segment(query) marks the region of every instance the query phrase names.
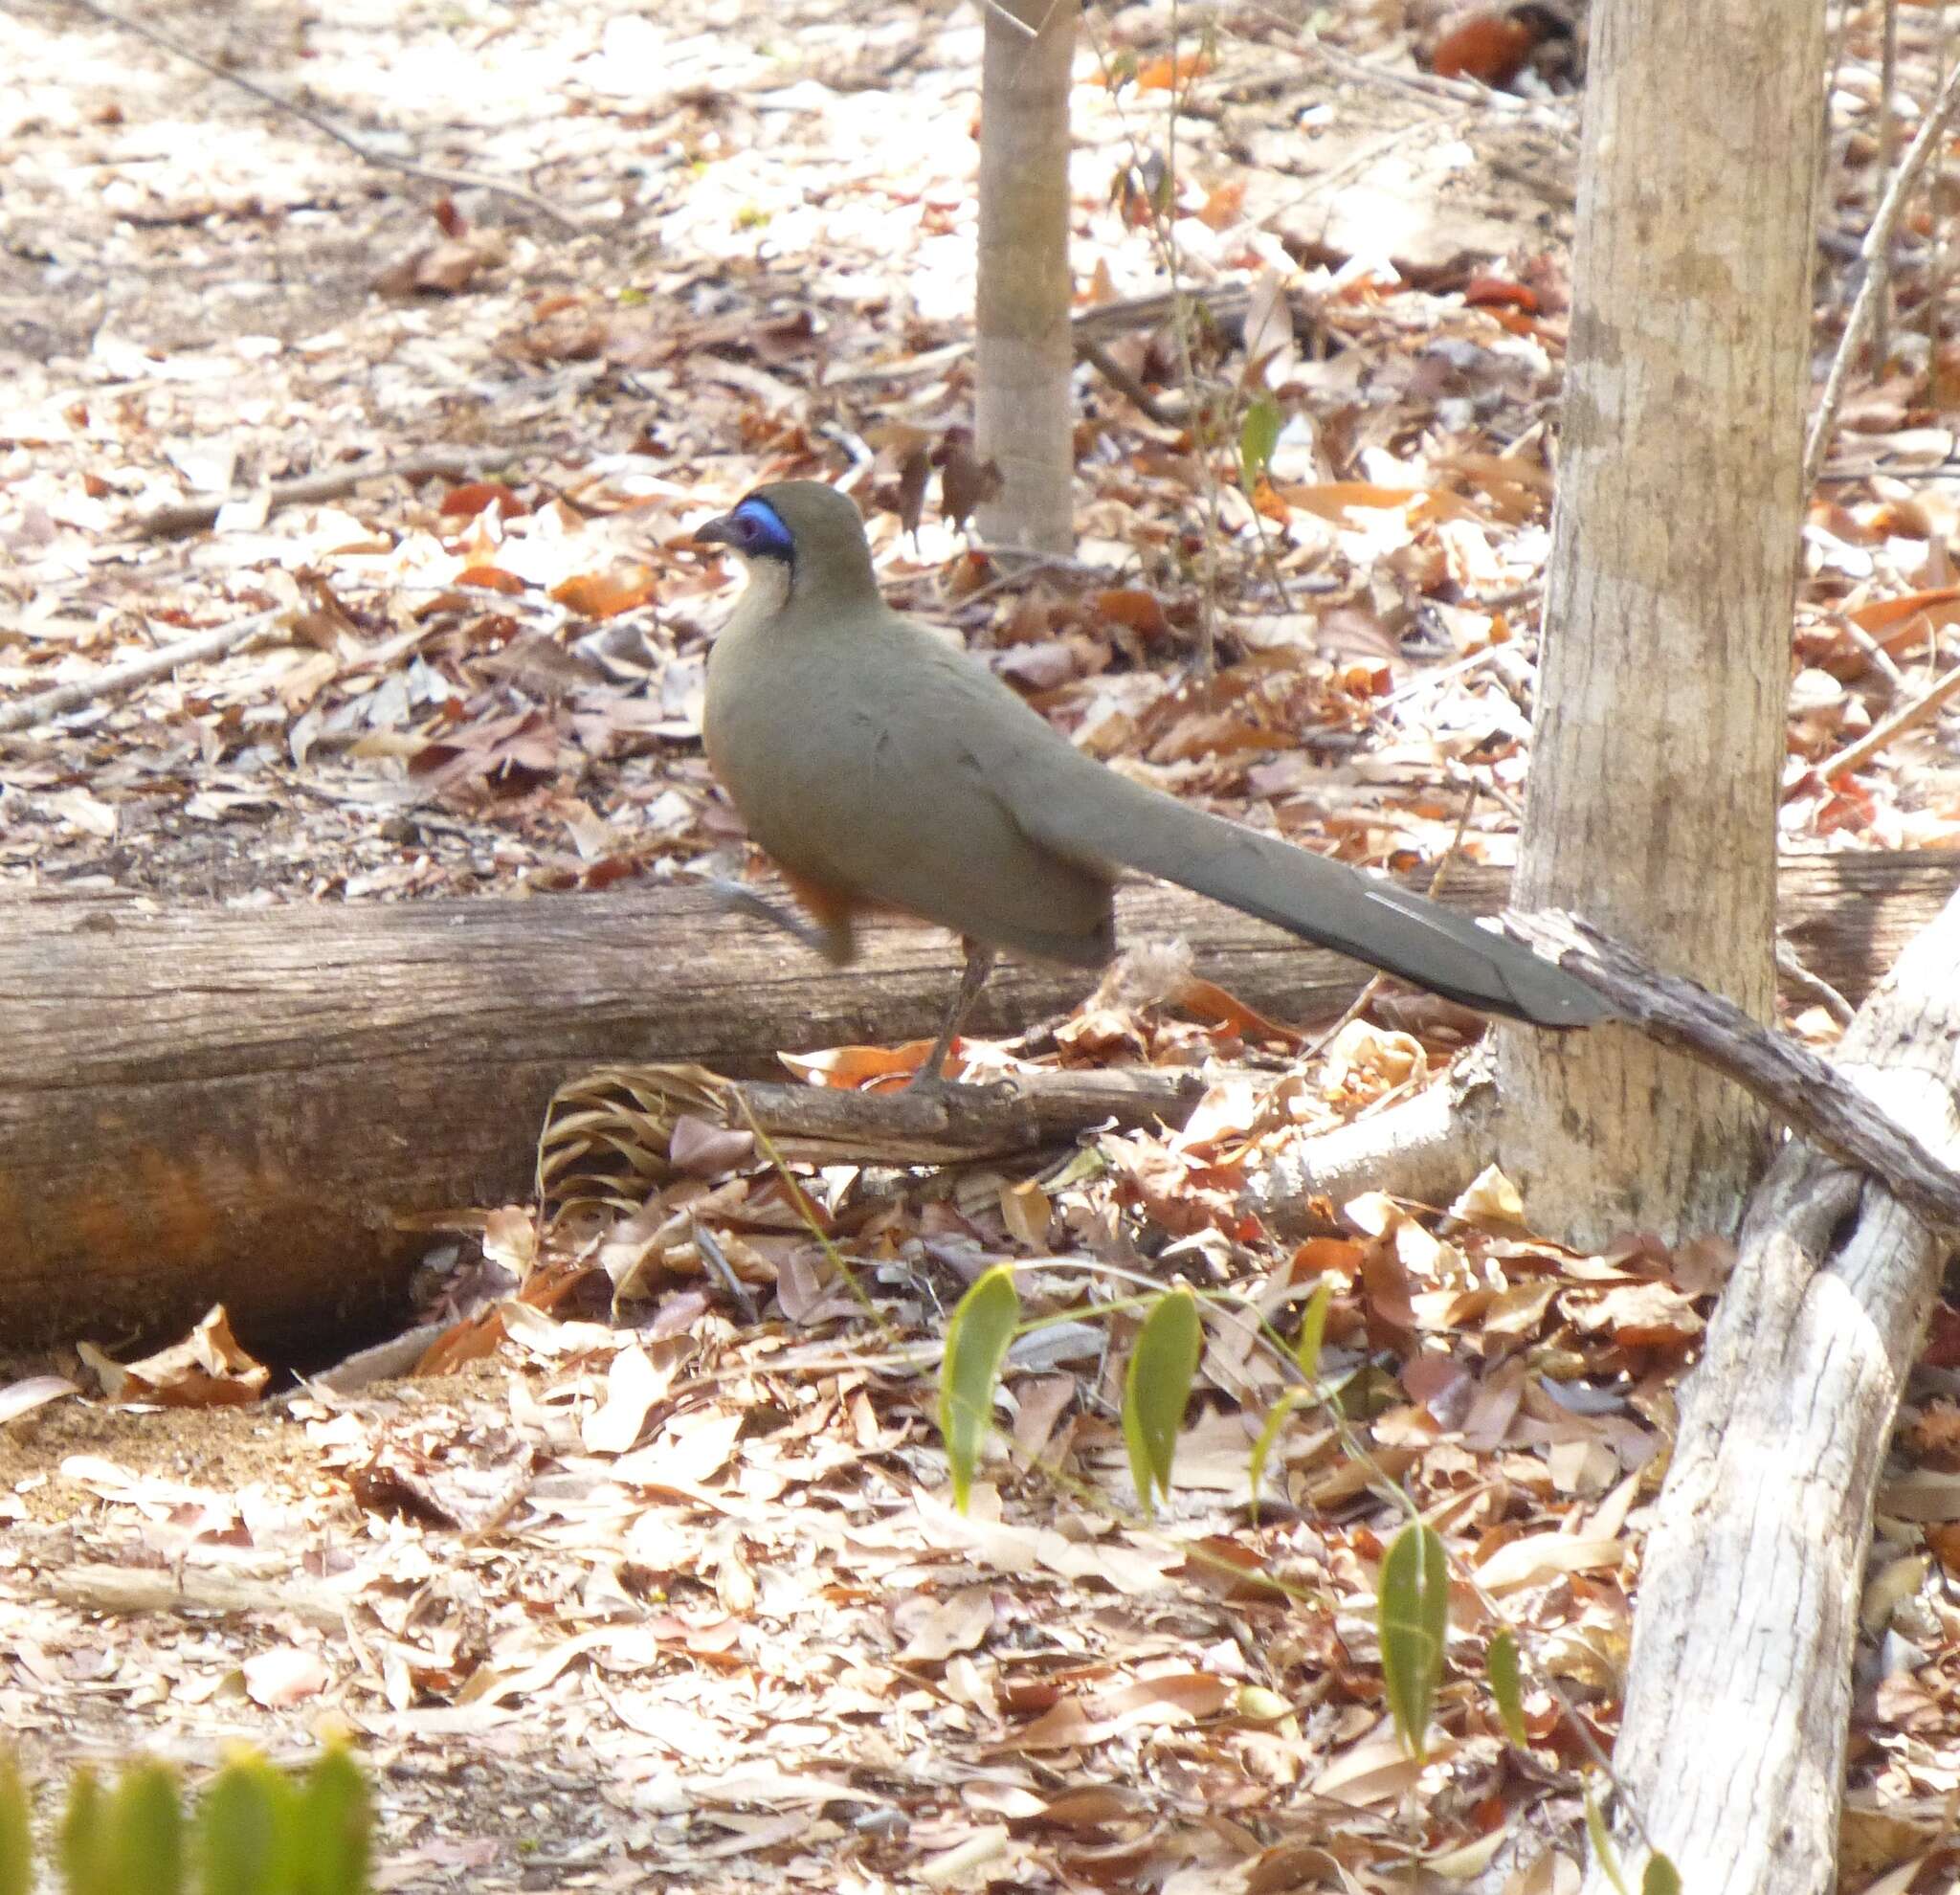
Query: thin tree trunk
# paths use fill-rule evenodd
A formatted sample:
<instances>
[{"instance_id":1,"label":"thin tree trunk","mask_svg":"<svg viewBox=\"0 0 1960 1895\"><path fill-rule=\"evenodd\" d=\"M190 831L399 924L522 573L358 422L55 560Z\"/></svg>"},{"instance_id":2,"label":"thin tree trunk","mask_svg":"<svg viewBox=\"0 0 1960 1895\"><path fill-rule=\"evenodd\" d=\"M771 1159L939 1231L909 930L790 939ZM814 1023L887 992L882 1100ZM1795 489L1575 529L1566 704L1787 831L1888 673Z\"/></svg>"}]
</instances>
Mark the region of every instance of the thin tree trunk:
<instances>
[{"instance_id":1,"label":"thin tree trunk","mask_svg":"<svg viewBox=\"0 0 1960 1895\"><path fill-rule=\"evenodd\" d=\"M1070 125L1069 90L1080 0L991 0L985 12L979 205L976 408L978 454L1000 469L1002 489L978 514L982 532L991 544L1066 554L1074 545L1072 493L1073 441L1071 283L1068 260ZM1005 15L1011 12L1034 31L1023 31Z\"/></svg>"},{"instance_id":2,"label":"thin tree trunk","mask_svg":"<svg viewBox=\"0 0 1960 1895\"><path fill-rule=\"evenodd\" d=\"M1595 11L1574 255L1574 295L1540 707L1516 905L1570 908L1767 1019L1773 988L1774 802L1783 744L1801 489L1802 421L1810 357L1811 189L1821 124L1822 12L1812 0L1718 0L1686 11L1659 0L1608 0ZM1535 1220L1583 1243L1638 1227L1676 1236L1731 1228L1766 1148L1764 1114L1728 1084L1621 1030L1558 1038L1515 1030L1501 1045L1502 1161L1526 1185Z\"/></svg>"}]
</instances>

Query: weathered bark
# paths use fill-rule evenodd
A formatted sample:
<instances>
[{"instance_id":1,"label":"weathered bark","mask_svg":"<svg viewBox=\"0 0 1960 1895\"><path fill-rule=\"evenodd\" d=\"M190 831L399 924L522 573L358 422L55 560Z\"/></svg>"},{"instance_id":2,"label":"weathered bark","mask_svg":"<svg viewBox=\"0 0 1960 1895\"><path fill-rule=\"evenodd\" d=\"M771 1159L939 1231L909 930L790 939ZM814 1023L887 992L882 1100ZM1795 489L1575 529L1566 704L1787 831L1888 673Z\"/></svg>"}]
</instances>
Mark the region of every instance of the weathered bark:
<instances>
[{"instance_id":1,"label":"weathered bark","mask_svg":"<svg viewBox=\"0 0 1960 1895\"><path fill-rule=\"evenodd\" d=\"M0 907L0 1342L21 1345L85 1335L103 1342L167 1331L222 1299L250 1346L282 1356L321 1351L389 1320L428 1237L400 1221L529 1195L535 1143L550 1093L584 1069L643 1059L694 1062L737 1075L781 1075L774 1052L930 1035L955 974L955 949L937 929L874 926L859 963L839 972L765 925L725 914L701 891L592 898L145 914L102 900L28 900ZM1325 1015L1352 997L1355 971L1335 956L1303 954L1288 937L1176 892L1138 886L1121 901L1127 937L1186 935L1209 974L1261 1010ZM996 1034L1069 1008L1092 984L1081 972L1007 966L988 987L972 1030Z\"/></svg>"},{"instance_id":2,"label":"weathered bark","mask_svg":"<svg viewBox=\"0 0 1960 1895\"><path fill-rule=\"evenodd\" d=\"M1516 905L1575 910L1671 970L1690 975L1765 1019L1771 1000L1775 813L1802 493L1800 439L1811 353L1811 185L1821 124L1822 15L1812 0L1716 0L1687 15L1659 0L1610 0L1594 12L1574 253L1574 289L1540 708ZM1679 1235L1729 1229L1765 1152L1766 1116L1734 1087L1627 1031L1562 1040L1518 1032L1501 1038L1502 1159L1526 1190L1536 1220L1582 1243L1635 1227Z\"/></svg>"},{"instance_id":3,"label":"weathered bark","mask_svg":"<svg viewBox=\"0 0 1960 1895\"><path fill-rule=\"evenodd\" d=\"M1834 1886L1857 1615L1875 1487L1893 1416L1939 1282L1944 1245L1878 1187L1793 1144L1784 1149L1749 1203L1738 1263L1711 1326L1644 1555L1615 1770L1653 1843L1671 1857L1689 1889L1821 1895ZM1960 1163L1960 900L1912 946L1841 1042L1835 1063L1948 1166ZM1637 1886L1639 1840L1624 1811L1615 1836ZM1595 1866L1587 1885L1600 1895L1611 1885Z\"/></svg>"},{"instance_id":4,"label":"weathered bark","mask_svg":"<svg viewBox=\"0 0 1960 1895\"><path fill-rule=\"evenodd\" d=\"M40 897L0 903L0 1342L158 1333L224 1299L251 1343L279 1353L324 1349L386 1319L427 1238L397 1220L527 1195L544 1105L559 1083L590 1067L634 1060L692 1061L733 1076L779 1076L775 1051L922 1037L933 1032L955 972L956 951L935 929L874 926L858 966L836 971L764 925L724 913L700 890L530 900L144 914L111 900ZM1960 881L1960 857L1795 858L1786 866L1785 916L1812 970L1856 1000ZM1351 1000L1360 976L1353 965L1177 890L1140 884L1119 894L1124 939L1185 938L1202 973L1262 1013L1296 1023L1327 1017ZM1009 965L984 993L972 1031L999 1035L1069 1008L1090 985L1082 973ZM1503 906L1508 881L1500 871L1455 871L1446 899L1473 913Z\"/></svg>"},{"instance_id":5,"label":"weathered bark","mask_svg":"<svg viewBox=\"0 0 1960 1895\"><path fill-rule=\"evenodd\" d=\"M976 415L979 455L998 465L1003 479L999 497L982 506L978 522L990 544L1066 554L1074 545L1072 492L1073 444L1071 285L1068 262L1070 123L1069 92L1080 0L993 0L984 11L985 28L979 195L979 245L976 317Z\"/></svg>"},{"instance_id":6,"label":"weathered bark","mask_svg":"<svg viewBox=\"0 0 1960 1895\"><path fill-rule=\"evenodd\" d=\"M1882 1185L1906 1209L1940 1232L1960 1234L1960 1175L1931 1153L1909 1122L1900 1122L1880 1107L1837 1065L1796 1039L1759 1025L1727 999L1684 978L1661 972L1636 951L1570 915L1554 912L1508 919L1508 929L1608 999L1617 1018L1728 1078L1766 1108L1772 1118L1815 1150Z\"/></svg>"},{"instance_id":7,"label":"weathered bark","mask_svg":"<svg viewBox=\"0 0 1960 1895\"><path fill-rule=\"evenodd\" d=\"M762 1136L785 1163L913 1168L1020 1158L1070 1142L1096 1126L1145 1126L1158 1120L1180 1124L1210 1085L1198 1068L1119 1068L1033 1071L1012 1085L975 1083L918 1092L901 1086L876 1093L778 1082L729 1081L695 1066L657 1064L592 1069L577 1077L553 1100L540 1154L540 1184L548 1206L607 1200L630 1210L644 1198L647 1182L669 1179L668 1142L682 1116L748 1138L749 1151L759 1155Z\"/></svg>"}]
</instances>

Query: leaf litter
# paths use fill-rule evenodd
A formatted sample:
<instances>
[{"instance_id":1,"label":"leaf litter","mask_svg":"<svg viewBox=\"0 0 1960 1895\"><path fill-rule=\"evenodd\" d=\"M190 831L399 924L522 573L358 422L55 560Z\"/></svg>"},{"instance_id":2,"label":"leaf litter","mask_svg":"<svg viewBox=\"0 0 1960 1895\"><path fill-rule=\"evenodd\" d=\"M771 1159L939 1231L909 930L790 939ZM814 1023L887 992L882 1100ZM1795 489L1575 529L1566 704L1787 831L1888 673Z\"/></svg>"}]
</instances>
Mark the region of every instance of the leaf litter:
<instances>
[{"instance_id":1,"label":"leaf litter","mask_svg":"<svg viewBox=\"0 0 1960 1895\"><path fill-rule=\"evenodd\" d=\"M240 1733L286 1754L348 1729L380 1775L387 1887L970 1884L1286 1887L1570 1884L1585 1735L1609 1743L1641 1531L1722 1258L1635 1241L1593 1260L1535 1240L1496 1175L1443 1213L1364 1197L1283 1240L1242 1211L1241 1188L1286 1137L1377 1106L1450 1054L1418 1010L1407 1032L1361 1018L1279 1083L1223 1078L1179 1134L1102 1134L1061 1171L946 1176L834 1164L803 1180L823 1240L743 1138L687 1121L637 1209L503 1207L475 1221L483 1264L441 1282L419 1377L262 1398L222 1316L140 1364L91 1350L0 1393L7 1725L38 1762L147 1746L202 1765ZM1532 140L1554 171L1570 161L1573 101L1531 90L1513 115L1329 76L1299 120L1260 77L1300 48L1263 15L1178 50L1148 8L1108 23L1135 84L1080 69L1077 265L1093 309L1163 289L1130 169L1170 87L1192 87L1172 202L1192 284L1244 308L1258 367L1218 341L1204 367L1287 405L1262 481L1223 490L1225 666L1192 683L1198 472L1185 433L1082 381L1080 555L1101 571L1007 590L969 549L971 216L975 18L793 8L752 44L702 8L592 13L549 5L462 19L417 8L299 26L311 99L544 189L595 227L568 244L470 196L425 212L322 141L97 25L32 6L8 16L7 392L0 400L0 695L10 703L245 613L277 611L283 632L0 739L0 886L264 903L590 887L679 874L738 845L698 752L702 657L728 578L685 547L689 524L760 478L865 461L879 566L895 598L953 627L1095 755L1366 864L1508 859L1525 764L1524 649L1548 543L1548 428L1565 337L1564 261L1530 193L1403 225L1404 261L1301 233L1301 136L1379 168L1382 123ZM1839 460L1806 526L1783 841L1818 849L1951 845L1960 810L1949 712L1860 757L1860 737L1960 662L1949 433L1900 371L1852 397ZM1937 1323L1881 1510L1844 1865L1868 1877L1937 1845L1960 1751L1952 1371ZM1325 1358L1358 1438L1300 1408L1247 1490L1253 1446L1284 1378L1214 1304L1170 1487L1146 1521L1115 1416L1137 1326L1087 1259L1236 1297L1285 1331L1328 1282ZM1438 1723L1420 1766L1394 1740L1371 1606L1395 1511L1380 1482L1395 1476L1520 1636L1528 1754L1509 1749L1478 1671L1498 1625L1458 1587ZM1015 1344L971 1511L953 1511L935 1423L937 1349L958 1296L1001 1260L1047 1327ZM1110 987L1054 1037L1072 1059L1278 1059L1300 1036L1184 975L1178 1013ZM440 441L479 464L277 505L277 482ZM1124 328L1110 350L1144 384L1178 395L1162 329ZM1345 26L1345 56L1393 67L1408 46L1377 17ZM1836 111L1862 125L1873 49L1855 28ZM879 1071L878 1049L839 1049L803 1067L832 1084ZM1855 223L1880 180L1854 140L1838 204ZM210 500L214 531L145 532L152 508ZM1451 276L1424 248L1480 249L1482 274ZM228 26L185 15L172 28L221 54Z\"/></svg>"}]
</instances>

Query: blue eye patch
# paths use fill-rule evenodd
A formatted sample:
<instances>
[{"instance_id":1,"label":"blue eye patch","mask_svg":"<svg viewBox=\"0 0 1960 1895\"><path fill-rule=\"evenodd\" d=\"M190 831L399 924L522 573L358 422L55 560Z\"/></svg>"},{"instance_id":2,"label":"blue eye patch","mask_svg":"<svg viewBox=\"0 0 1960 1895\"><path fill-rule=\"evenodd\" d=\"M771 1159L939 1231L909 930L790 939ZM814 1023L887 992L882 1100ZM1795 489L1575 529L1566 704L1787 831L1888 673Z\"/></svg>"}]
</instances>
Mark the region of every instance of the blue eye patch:
<instances>
[{"instance_id":1,"label":"blue eye patch","mask_svg":"<svg viewBox=\"0 0 1960 1895\"><path fill-rule=\"evenodd\" d=\"M791 531L775 509L766 501L751 497L740 502L730 517L741 530L740 548L747 557L771 557L789 561L793 560L794 546Z\"/></svg>"}]
</instances>

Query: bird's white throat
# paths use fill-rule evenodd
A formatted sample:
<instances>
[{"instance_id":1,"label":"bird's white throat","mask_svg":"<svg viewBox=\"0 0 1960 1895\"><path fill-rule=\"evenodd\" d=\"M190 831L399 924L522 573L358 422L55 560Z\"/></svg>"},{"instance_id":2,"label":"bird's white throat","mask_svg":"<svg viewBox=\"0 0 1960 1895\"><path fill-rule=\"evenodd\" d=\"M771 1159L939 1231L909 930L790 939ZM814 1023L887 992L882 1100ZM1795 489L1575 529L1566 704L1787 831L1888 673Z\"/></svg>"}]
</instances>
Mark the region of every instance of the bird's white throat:
<instances>
[{"instance_id":1,"label":"bird's white throat","mask_svg":"<svg viewBox=\"0 0 1960 1895\"><path fill-rule=\"evenodd\" d=\"M746 588L738 604L738 611L749 619L771 616L783 610L789 599L791 582L791 567L779 557L748 561Z\"/></svg>"}]
</instances>

